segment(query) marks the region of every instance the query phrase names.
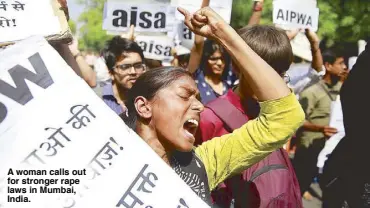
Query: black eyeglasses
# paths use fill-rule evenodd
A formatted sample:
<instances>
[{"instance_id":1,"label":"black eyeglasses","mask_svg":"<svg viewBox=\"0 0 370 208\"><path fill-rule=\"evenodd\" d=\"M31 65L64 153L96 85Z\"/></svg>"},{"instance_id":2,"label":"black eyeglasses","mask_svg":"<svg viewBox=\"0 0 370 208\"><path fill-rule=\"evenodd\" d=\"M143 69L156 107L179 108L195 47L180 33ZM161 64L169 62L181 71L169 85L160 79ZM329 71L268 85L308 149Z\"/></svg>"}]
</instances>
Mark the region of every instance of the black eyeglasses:
<instances>
[{"instance_id":1,"label":"black eyeglasses","mask_svg":"<svg viewBox=\"0 0 370 208\"><path fill-rule=\"evenodd\" d=\"M140 62L141 63L127 64L123 64L115 66L114 69L119 69L115 72L117 72L121 74L126 73L132 68L134 68L135 72L137 73L141 73L146 71L146 66L145 64Z\"/></svg>"}]
</instances>

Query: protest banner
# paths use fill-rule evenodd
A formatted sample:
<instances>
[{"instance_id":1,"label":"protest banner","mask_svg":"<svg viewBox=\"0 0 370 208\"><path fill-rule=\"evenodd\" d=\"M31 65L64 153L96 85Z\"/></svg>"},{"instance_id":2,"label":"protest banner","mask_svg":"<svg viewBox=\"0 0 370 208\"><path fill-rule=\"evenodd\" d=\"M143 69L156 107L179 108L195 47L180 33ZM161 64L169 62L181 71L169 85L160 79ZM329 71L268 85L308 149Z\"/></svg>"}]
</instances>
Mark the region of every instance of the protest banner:
<instances>
[{"instance_id":1,"label":"protest banner","mask_svg":"<svg viewBox=\"0 0 370 208\"><path fill-rule=\"evenodd\" d=\"M40 0L36 1L32 0L8 0L6 1L0 1L0 46L12 44L15 41L21 40L33 35L41 35L46 37L50 41L63 41L68 42L72 40L72 36L64 12L60 9L60 5L57 0Z\"/></svg>"},{"instance_id":2,"label":"protest banner","mask_svg":"<svg viewBox=\"0 0 370 208\"><path fill-rule=\"evenodd\" d=\"M110 31L127 31L131 25L135 25L135 31L140 32L166 32L172 30L173 25L175 20L175 7L173 7L169 4L145 4L131 3L115 1L108 0L108 1L105 7L105 16L103 22L103 29Z\"/></svg>"},{"instance_id":3,"label":"protest banner","mask_svg":"<svg viewBox=\"0 0 370 208\"><path fill-rule=\"evenodd\" d=\"M285 29L304 29L308 28L313 31L317 31L318 27L319 9L315 7L316 3L311 1L295 1L287 0L289 1L283 0L275 0L273 3L273 23L284 26Z\"/></svg>"},{"instance_id":4,"label":"protest banner","mask_svg":"<svg viewBox=\"0 0 370 208\"><path fill-rule=\"evenodd\" d=\"M182 45L187 48L190 49L191 49L194 43L195 39L195 34L191 31L190 30L182 21L178 26L177 30L177 34L178 34L180 38L181 44Z\"/></svg>"},{"instance_id":5,"label":"protest banner","mask_svg":"<svg viewBox=\"0 0 370 208\"><path fill-rule=\"evenodd\" d=\"M142 49L144 53L145 58L157 60L167 60L171 58L171 49L172 49L174 45L172 39L166 36L146 36L140 35L136 37L136 41Z\"/></svg>"},{"instance_id":6,"label":"protest banner","mask_svg":"<svg viewBox=\"0 0 370 208\"><path fill-rule=\"evenodd\" d=\"M196 208L208 207L156 154L138 135L127 127L123 122L91 89L83 80L74 73L54 49L43 38L35 37L21 41L0 53L0 207L8 208L34 208L117 207L157 207Z\"/></svg>"},{"instance_id":7,"label":"protest banner","mask_svg":"<svg viewBox=\"0 0 370 208\"><path fill-rule=\"evenodd\" d=\"M189 49L191 49L194 43L195 38L195 34L189 30L183 22L184 18L183 15L176 11L176 19L179 20L173 30L168 35L173 38L177 35L180 37L181 45ZM211 0L210 3L210 7L216 12L228 23L230 23L231 18L232 4L232 0ZM175 7L181 7L186 9L190 12L195 12L201 8L202 1L194 0L171 0L171 4Z\"/></svg>"},{"instance_id":8,"label":"protest banner","mask_svg":"<svg viewBox=\"0 0 370 208\"><path fill-rule=\"evenodd\" d=\"M185 25L183 21L176 23L173 30L167 33L167 36L173 39L178 39L179 43L180 44L190 50L191 50L195 40L195 34L189 30L189 28Z\"/></svg>"},{"instance_id":9,"label":"protest banner","mask_svg":"<svg viewBox=\"0 0 370 208\"><path fill-rule=\"evenodd\" d=\"M211 0L210 3L209 7L210 7L216 12L228 23L230 23L231 17L232 4L232 0ZM171 0L171 4L175 7L181 7L186 9L191 13L195 12L201 8L202 1L198 0ZM184 19L183 15L179 12L177 10L176 14L176 18L179 20L183 21Z\"/></svg>"},{"instance_id":10,"label":"protest banner","mask_svg":"<svg viewBox=\"0 0 370 208\"><path fill-rule=\"evenodd\" d=\"M290 41L292 48L293 54L307 61L312 61L311 45L305 34L303 32L299 32L295 37L294 39Z\"/></svg>"},{"instance_id":11,"label":"protest banner","mask_svg":"<svg viewBox=\"0 0 370 208\"><path fill-rule=\"evenodd\" d=\"M343 117L342 107L340 99L340 95L338 95L336 99L336 100L331 102L330 117L329 126L333 128L337 129L338 132L329 138L325 143L325 145L321 152L319 153L318 157L317 168L322 169L328 157L333 151L341 140L345 135L345 130L344 126Z\"/></svg>"}]
</instances>

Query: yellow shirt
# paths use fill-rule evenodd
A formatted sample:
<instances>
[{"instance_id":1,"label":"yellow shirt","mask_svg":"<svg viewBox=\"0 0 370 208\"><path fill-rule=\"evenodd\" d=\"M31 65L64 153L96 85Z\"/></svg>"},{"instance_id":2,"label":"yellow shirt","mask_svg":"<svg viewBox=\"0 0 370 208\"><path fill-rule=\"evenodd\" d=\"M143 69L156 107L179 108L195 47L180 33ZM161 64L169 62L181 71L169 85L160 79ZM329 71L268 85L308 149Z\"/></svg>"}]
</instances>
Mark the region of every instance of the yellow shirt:
<instances>
[{"instance_id":1,"label":"yellow shirt","mask_svg":"<svg viewBox=\"0 0 370 208\"><path fill-rule=\"evenodd\" d=\"M212 139L204 143L195 149L195 152L204 164L207 173L210 190L212 190L219 184L229 177L239 173L261 160L275 150L283 146L287 141L303 123L305 116L301 107L294 94L293 93L281 99L266 101L260 103L261 110L259 116L255 119L249 121L240 128L235 130L233 133L224 135L220 137Z\"/></svg>"}]
</instances>

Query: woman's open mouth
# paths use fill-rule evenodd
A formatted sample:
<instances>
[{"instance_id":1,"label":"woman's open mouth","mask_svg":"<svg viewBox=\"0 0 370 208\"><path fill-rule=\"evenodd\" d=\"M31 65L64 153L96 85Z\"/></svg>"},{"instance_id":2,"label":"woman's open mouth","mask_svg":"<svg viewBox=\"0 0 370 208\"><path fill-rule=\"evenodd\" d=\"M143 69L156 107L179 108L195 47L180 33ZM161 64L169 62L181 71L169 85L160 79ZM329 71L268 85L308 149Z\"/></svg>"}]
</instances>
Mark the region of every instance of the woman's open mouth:
<instances>
[{"instance_id":1,"label":"woman's open mouth","mask_svg":"<svg viewBox=\"0 0 370 208\"><path fill-rule=\"evenodd\" d=\"M193 139L195 135L198 127L199 126L199 122L197 120L193 119L189 119L184 123L183 127L185 131L185 134L189 137L193 137Z\"/></svg>"}]
</instances>

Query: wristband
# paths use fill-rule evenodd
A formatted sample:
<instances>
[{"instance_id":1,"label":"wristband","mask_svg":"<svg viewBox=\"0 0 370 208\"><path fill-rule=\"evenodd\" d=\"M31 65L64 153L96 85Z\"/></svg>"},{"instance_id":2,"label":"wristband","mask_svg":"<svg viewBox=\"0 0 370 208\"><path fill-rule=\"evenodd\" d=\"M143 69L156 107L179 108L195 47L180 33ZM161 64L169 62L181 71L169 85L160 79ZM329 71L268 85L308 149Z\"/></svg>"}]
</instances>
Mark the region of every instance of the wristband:
<instances>
[{"instance_id":1,"label":"wristband","mask_svg":"<svg viewBox=\"0 0 370 208\"><path fill-rule=\"evenodd\" d=\"M254 2L253 10L254 12L258 12L263 10L263 7L261 2L257 1Z\"/></svg>"},{"instance_id":2,"label":"wristband","mask_svg":"<svg viewBox=\"0 0 370 208\"><path fill-rule=\"evenodd\" d=\"M318 51L319 50L321 49L319 47L315 48L312 48L311 46L311 51L314 53Z\"/></svg>"}]
</instances>

